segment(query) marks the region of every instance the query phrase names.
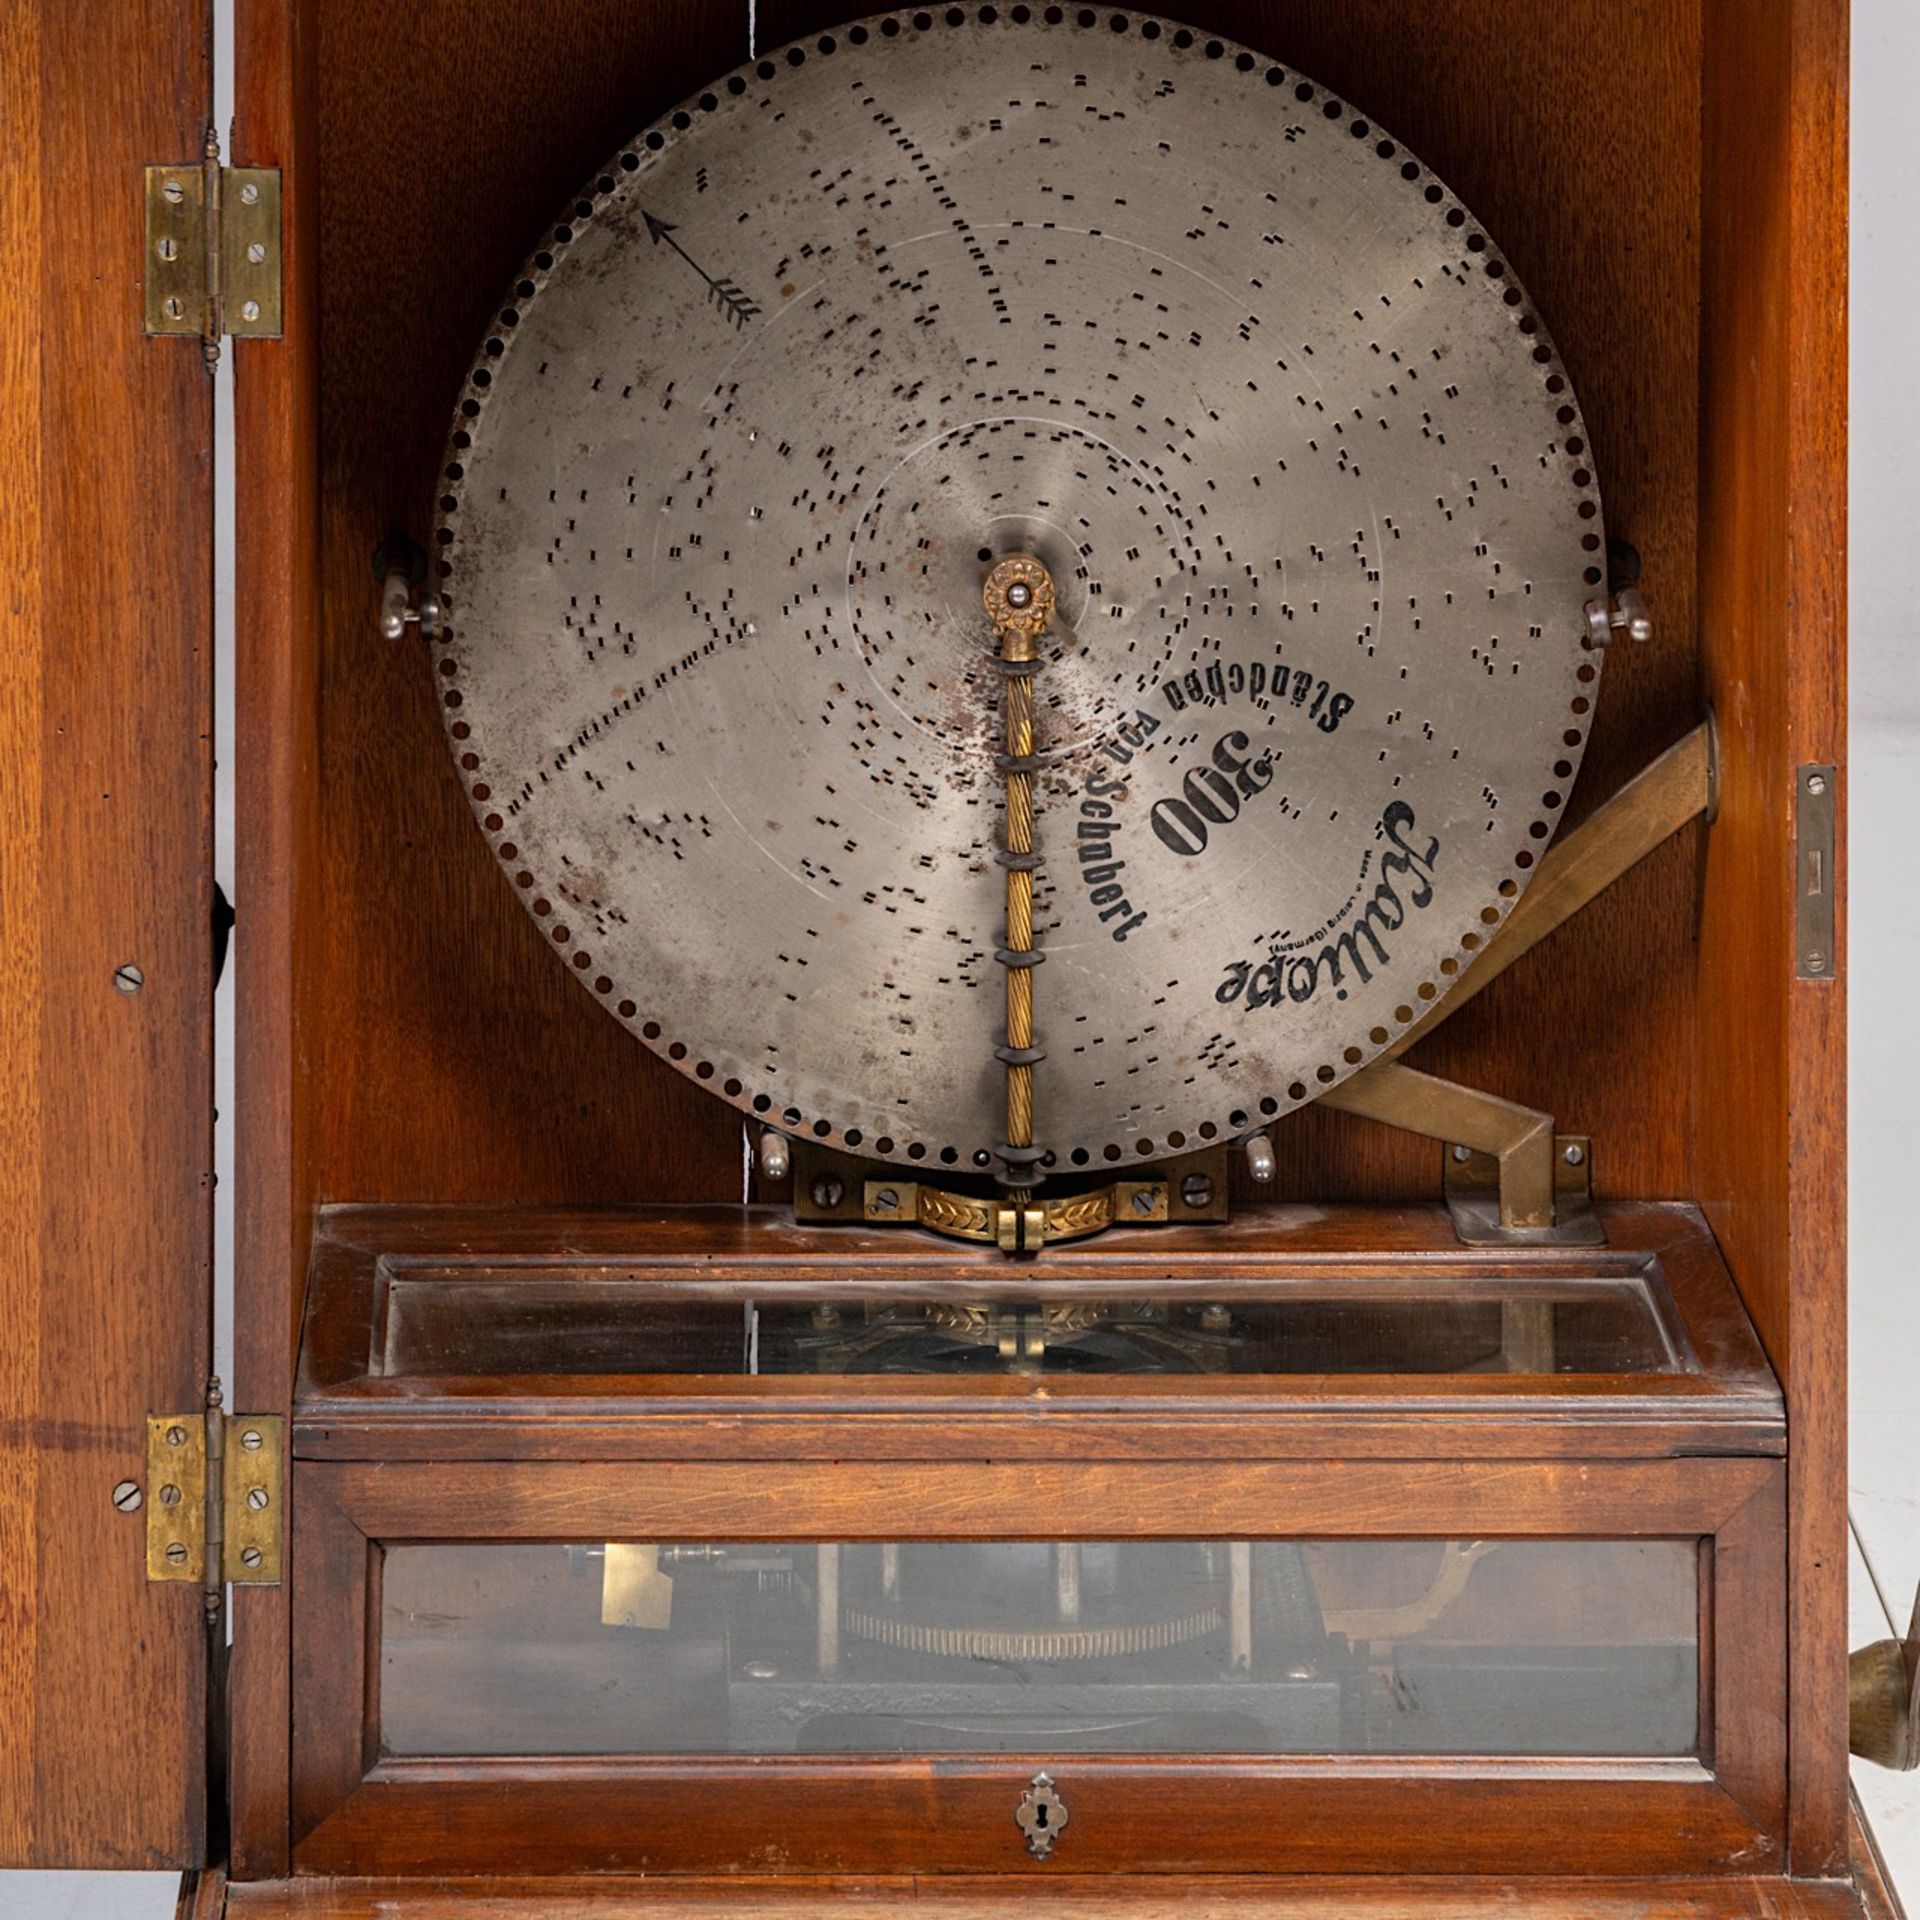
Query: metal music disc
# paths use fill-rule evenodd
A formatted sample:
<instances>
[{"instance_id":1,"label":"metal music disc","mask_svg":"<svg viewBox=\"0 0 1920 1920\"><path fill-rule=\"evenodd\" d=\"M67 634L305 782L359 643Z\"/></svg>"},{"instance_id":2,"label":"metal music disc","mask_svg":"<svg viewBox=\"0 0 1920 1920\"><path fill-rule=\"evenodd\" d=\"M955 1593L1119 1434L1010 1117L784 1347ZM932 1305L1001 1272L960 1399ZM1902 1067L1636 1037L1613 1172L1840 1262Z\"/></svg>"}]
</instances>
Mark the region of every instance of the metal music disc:
<instances>
[{"instance_id":1,"label":"metal music disc","mask_svg":"<svg viewBox=\"0 0 1920 1920\"><path fill-rule=\"evenodd\" d=\"M1433 174L1350 105L1259 55L1141 16L974 7L878 17L796 45L725 78L612 158L542 242L482 346L457 416L438 533L449 624L434 659L456 760L497 857L582 986L686 1074L769 1122L884 1158L979 1166L1002 1133L998 696L980 584L992 558L1024 550L1053 570L1063 616L1035 685L1041 742L1037 1136L1060 1168L1130 1162L1253 1127L1352 1074L1448 990L1523 887L1575 778L1597 674L1584 608L1600 585L1601 507L1567 377L1499 251Z\"/></svg>"}]
</instances>

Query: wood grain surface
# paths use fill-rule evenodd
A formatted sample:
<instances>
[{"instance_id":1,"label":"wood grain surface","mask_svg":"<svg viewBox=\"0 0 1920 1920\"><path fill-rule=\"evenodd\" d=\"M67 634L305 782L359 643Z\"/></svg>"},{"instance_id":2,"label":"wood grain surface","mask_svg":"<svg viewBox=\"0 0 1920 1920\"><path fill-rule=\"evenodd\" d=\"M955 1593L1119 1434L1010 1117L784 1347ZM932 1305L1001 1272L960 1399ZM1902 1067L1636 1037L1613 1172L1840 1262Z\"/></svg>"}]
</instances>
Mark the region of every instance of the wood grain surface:
<instances>
[{"instance_id":1,"label":"wood grain surface","mask_svg":"<svg viewBox=\"0 0 1920 1920\"><path fill-rule=\"evenodd\" d=\"M210 98L209 13L187 0L131 0L108 9L8 5L0 19L0 215L11 279L0 317L0 1081L0 1435L0 1865L149 1868L196 1863L202 1842L206 1663L199 1588L146 1582L143 1514L115 1511L115 1483L143 1479L147 1415L200 1406L209 1367L211 1300L211 387L196 340L143 338L143 164L197 160ZM116 969L138 967L139 991L116 991Z\"/></svg>"},{"instance_id":2,"label":"wood grain surface","mask_svg":"<svg viewBox=\"0 0 1920 1920\"><path fill-rule=\"evenodd\" d=\"M235 702L240 759L236 831L236 1270L234 1406L262 1414L287 1412L312 1216L316 1078L325 1036L312 990L318 934L325 915L316 851L318 552L317 248L311 20L289 0L238 0L235 13L235 163L281 168L283 202L284 337L233 343L237 501ZM229 1663L231 1866L241 1876L285 1871L290 1590L285 1586L233 1589L234 1642Z\"/></svg>"},{"instance_id":3,"label":"wood grain surface","mask_svg":"<svg viewBox=\"0 0 1920 1920\"><path fill-rule=\"evenodd\" d=\"M1843 1591L1843 986L1790 977L1792 766L1843 757L1845 0L1443 0L1195 0L1182 11L1338 88L1428 160L1482 218L1537 301L1581 389L1612 531L1640 547L1660 637L1610 657L1572 820L1688 729L1710 697L1723 729L1721 821L1681 833L1422 1046L1415 1062L1544 1109L1596 1140L1595 1184L1613 1196L1700 1199L1786 1389L1792 1447L1794 1864L1808 1874L1846 1871ZM740 13L672 0L637 9L603 0L469 0L453 24L360 0L240 0L240 159L289 165L289 341L241 349L242 490L265 530L242 579L243 871L239 962L261 1025L241 1038L241 1097L267 1124L242 1171L241 1367L250 1405L286 1404L315 1201L563 1205L739 1197L742 1153L736 1117L655 1061L565 978L493 870L451 772L419 649L375 638L371 549L394 530L424 536L446 417L472 341L541 222L619 143L745 53ZM287 1859L285 1596L243 1597L253 1630L236 1662L239 1870L277 1872ZM1318 1201L1421 1199L1438 1189L1436 1150L1346 1115L1308 1110L1277 1130L1281 1195ZM838 21L834 0L762 0L762 46Z\"/></svg>"},{"instance_id":4,"label":"wood grain surface","mask_svg":"<svg viewBox=\"0 0 1920 1920\"><path fill-rule=\"evenodd\" d=\"M1709 0L1702 347L1705 687L1721 723L1722 802L1698 909L1702 999L1696 1072L1696 1188L1786 1389L1793 1442L1793 1859L1797 1872L1842 1871L1847 1857L1845 1686L1845 789L1839 782L1836 945L1827 979L1796 978L1793 960L1796 768L1803 763L1845 764L1845 529L1848 0Z\"/></svg>"},{"instance_id":5,"label":"wood grain surface","mask_svg":"<svg viewBox=\"0 0 1920 1920\"><path fill-rule=\"evenodd\" d=\"M1688 1878L1625 1878L1611 1883L1567 1877L1183 1876L1120 1879L1038 1869L1010 1888L1005 1878L973 1874L801 1878L754 1875L677 1881L600 1876L566 1879L507 1877L428 1881L313 1878L229 1889L227 1911L236 1920L775 1920L872 1920L908 1912L935 1920L1009 1920L1033 1910L1077 1920L1432 1920L1766 1920L1894 1920L1884 1881L1801 1881L1739 1873Z\"/></svg>"}]
</instances>

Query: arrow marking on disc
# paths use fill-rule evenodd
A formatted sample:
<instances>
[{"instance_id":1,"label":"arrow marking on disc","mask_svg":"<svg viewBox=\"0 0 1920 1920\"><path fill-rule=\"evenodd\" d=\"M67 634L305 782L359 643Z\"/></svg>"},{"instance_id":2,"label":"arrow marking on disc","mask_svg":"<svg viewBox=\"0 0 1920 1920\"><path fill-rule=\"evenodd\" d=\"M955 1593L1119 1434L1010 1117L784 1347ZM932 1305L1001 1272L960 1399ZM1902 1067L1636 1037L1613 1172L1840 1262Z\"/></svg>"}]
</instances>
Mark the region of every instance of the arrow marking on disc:
<instances>
[{"instance_id":1,"label":"arrow marking on disc","mask_svg":"<svg viewBox=\"0 0 1920 1920\"><path fill-rule=\"evenodd\" d=\"M759 316L762 310L756 302L733 281L708 274L673 236L676 226L642 210L650 240L656 245L663 241L698 274L708 288L710 296L736 328L743 328L748 321Z\"/></svg>"}]
</instances>

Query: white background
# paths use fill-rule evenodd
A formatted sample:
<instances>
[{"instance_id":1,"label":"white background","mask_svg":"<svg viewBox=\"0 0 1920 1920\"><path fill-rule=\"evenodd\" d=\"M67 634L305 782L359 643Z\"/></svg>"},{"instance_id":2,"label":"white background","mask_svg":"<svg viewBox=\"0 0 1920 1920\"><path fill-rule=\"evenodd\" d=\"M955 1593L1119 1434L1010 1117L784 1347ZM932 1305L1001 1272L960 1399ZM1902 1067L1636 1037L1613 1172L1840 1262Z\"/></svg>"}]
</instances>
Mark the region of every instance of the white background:
<instances>
[{"instance_id":1,"label":"white background","mask_svg":"<svg viewBox=\"0 0 1920 1920\"><path fill-rule=\"evenodd\" d=\"M1851 534L1851 1021L1852 1543L1850 1585L1853 1645L1904 1630L1920 1575L1920 1298L1909 1197L1920 1156L1920 1111L1912 1097L1920 1032L1911 987L1920 934L1920 875L1912 866L1910 827L1920 815L1920 677L1912 652L1920 530L1920 236L1908 143L1920 89L1920 0L1854 0L1852 529ZM169 1920L177 1884L173 1874L0 1873L0 1915L10 1920ZM1910 1904L1920 1898L1920 1777L1857 1768L1856 1780L1879 1841ZM231 688L231 463L223 440L219 567L223 689ZM219 730L221 878L231 894L231 700ZM231 0L216 0L218 119L230 117ZM218 1035L223 1062L230 1060L231 976L221 995ZM231 1213L221 1205L219 1270L230 1275ZM218 1342L224 1350L230 1335L230 1284L219 1303ZM221 1129L221 1191L230 1196L230 1147ZM231 1112L230 1071L222 1065L221 1111ZM220 399L223 421L231 420L224 372Z\"/></svg>"}]
</instances>

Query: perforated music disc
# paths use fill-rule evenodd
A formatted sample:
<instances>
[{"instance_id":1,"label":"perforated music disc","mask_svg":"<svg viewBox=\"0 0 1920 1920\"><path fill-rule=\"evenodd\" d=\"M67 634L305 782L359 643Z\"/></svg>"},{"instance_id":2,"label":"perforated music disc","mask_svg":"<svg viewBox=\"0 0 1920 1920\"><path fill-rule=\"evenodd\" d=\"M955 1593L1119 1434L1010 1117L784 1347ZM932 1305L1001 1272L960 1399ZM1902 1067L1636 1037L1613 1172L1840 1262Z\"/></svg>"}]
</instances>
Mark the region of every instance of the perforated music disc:
<instances>
[{"instance_id":1,"label":"perforated music disc","mask_svg":"<svg viewBox=\"0 0 1920 1920\"><path fill-rule=\"evenodd\" d=\"M1053 570L1062 616L1035 686L1041 740L1037 1136L1060 1168L1133 1161L1241 1131L1316 1096L1367 1062L1450 988L1523 888L1575 778L1597 676L1583 609L1600 584L1601 505L1566 375L1500 252L1437 178L1352 106L1260 55L1141 16L969 7L880 17L798 44L725 78L614 157L549 233L502 307L459 406L438 533L449 624L433 662L461 777L507 876L586 991L700 1084L774 1124L888 1159L981 1166L1002 1132L999 696L980 584L993 558L1027 551Z\"/></svg>"}]
</instances>

